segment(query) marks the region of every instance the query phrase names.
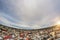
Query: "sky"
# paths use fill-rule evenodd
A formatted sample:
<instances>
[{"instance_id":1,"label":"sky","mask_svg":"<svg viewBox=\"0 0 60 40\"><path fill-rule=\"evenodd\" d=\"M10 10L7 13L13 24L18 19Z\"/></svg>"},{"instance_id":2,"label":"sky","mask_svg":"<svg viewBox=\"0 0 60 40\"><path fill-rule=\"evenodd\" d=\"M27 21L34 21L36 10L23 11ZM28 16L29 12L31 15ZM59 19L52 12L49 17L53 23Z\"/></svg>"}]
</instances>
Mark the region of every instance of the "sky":
<instances>
[{"instance_id":1,"label":"sky","mask_svg":"<svg viewBox=\"0 0 60 40\"><path fill-rule=\"evenodd\" d=\"M29 29L37 29L49 27L53 25L58 21L60 21L60 0L0 0L0 24L6 25L7 26L16 28Z\"/></svg>"}]
</instances>

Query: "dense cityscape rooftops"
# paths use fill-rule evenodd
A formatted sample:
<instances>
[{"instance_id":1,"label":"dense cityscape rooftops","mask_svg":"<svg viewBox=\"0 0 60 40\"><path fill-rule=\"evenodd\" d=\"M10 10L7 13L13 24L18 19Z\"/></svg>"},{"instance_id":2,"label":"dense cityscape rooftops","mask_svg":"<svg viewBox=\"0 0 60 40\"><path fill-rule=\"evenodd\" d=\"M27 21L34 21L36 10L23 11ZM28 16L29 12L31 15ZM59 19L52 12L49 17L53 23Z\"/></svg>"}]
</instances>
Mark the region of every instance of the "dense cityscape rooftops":
<instances>
[{"instance_id":1,"label":"dense cityscape rooftops","mask_svg":"<svg viewBox=\"0 0 60 40\"><path fill-rule=\"evenodd\" d=\"M0 39L4 40L2 39L6 40L10 39L8 40L46 40L44 39L49 40L53 40L51 39L56 40L60 38L60 25L59 27L57 26L47 27L49 28L37 29L30 30L22 29L18 29L6 26L2 25L0 25Z\"/></svg>"}]
</instances>

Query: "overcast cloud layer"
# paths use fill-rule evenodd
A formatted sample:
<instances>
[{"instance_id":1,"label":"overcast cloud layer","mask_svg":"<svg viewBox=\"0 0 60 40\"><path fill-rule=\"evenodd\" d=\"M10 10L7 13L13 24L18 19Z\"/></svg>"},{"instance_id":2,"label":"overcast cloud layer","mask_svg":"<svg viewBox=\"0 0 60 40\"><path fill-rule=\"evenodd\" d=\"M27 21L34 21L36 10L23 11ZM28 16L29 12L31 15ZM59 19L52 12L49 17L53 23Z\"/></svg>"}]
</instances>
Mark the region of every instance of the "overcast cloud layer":
<instances>
[{"instance_id":1,"label":"overcast cloud layer","mask_svg":"<svg viewBox=\"0 0 60 40\"><path fill-rule=\"evenodd\" d=\"M32 29L36 29L48 27L53 25L58 21L60 20L60 0L0 0L0 24L2 24L13 27L18 28Z\"/></svg>"}]
</instances>

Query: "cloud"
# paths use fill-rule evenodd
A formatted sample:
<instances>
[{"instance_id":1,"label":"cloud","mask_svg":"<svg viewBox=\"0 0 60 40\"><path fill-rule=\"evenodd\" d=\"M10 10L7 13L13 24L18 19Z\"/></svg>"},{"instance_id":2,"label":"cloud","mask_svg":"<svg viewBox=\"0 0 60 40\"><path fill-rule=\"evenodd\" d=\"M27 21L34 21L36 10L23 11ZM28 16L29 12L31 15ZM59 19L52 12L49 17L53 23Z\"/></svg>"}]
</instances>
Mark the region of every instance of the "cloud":
<instances>
[{"instance_id":1,"label":"cloud","mask_svg":"<svg viewBox=\"0 0 60 40\"><path fill-rule=\"evenodd\" d=\"M13 19L7 15L2 14L4 13L0 13L0 24L1 24L11 27L18 28L22 28L22 30L24 26L24 28L27 27L29 26L27 25L25 25L14 23L8 20L6 17L7 16L7 17ZM28 28L26 28L26 29L27 29Z\"/></svg>"},{"instance_id":2,"label":"cloud","mask_svg":"<svg viewBox=\"0 0 60 40\"><path fill-rule=\"evenodd\" d=\"M44 27L47 27L53 25L56 21L54 21L56 18L60 18L60 16L59 16L60 14L58 13L59 10L58 7L59 2L58 2L59 0L56 1L56 0L0 0L3 3L2 5L3 5L3 10L2 11L6 13L4 15L7 15L8 14L8 17L7 16L5 16L8 19L9 18L9 20L8 21L13 20L16 24L22 24L23 25L23 27L27 27L28 26L28 27L32 27L32 28L42 28L43 27L44 28ZM5 21L2 20L4 23ZM0 14L2 14L0 13ZM16 16L14 17L14 16ZM28 25L26 26L26 25ZM6 19L5 19L6 20ZM16 21L16 22L15 21ZM20 26L20 25L19 26Z\"/></svg>"}]
</instances>

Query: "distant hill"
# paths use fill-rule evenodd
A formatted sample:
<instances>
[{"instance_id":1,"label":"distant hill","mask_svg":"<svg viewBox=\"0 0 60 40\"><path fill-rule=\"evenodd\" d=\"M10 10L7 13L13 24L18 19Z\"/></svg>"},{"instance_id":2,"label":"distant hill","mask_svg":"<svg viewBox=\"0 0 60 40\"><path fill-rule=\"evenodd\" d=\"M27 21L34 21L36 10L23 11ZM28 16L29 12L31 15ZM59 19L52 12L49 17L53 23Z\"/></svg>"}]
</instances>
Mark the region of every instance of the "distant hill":
<instances>
[{"instance_id":1,"label":"distant hill","mask_svg":"<svg viewBox=\"0 0 60 40\"><path fill-rule=\"evenodd\" d=\"M18 29L29 30L39 30L48 29L56 27L56 25L54 26L49 27L38 29L26 29L20 28L16 28L14 29ZM0 28L13 28L15 27L11 27L0 24Z\"/></svg>"}]
</instances>

